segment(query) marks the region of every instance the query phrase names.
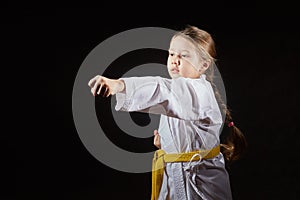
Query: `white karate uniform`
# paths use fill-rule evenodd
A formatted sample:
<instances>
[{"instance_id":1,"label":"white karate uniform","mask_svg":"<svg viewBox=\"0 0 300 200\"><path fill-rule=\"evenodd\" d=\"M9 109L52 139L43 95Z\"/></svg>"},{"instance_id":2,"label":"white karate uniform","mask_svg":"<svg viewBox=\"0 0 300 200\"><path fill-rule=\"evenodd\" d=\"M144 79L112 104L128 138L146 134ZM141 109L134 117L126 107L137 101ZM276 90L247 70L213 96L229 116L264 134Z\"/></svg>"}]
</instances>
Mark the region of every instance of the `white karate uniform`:
<instances>
[{"instance_id":1,"label":"white karate uniform","mask_svg":"<svg viewBox=\"0 0 300 200\"><path fill-rule=\"evenodd\" d=\"M161 115L159 127L158 131L161 137L161 148L167 153L180 153L194 151L200 149L210 149L220 144L220 134L223 122L221 114L210 83L206 79L206 75L202 75L197 79L183 78L169 79L156 76L137 77L121 78L125 83L125 92L116 94L117 103L115 109L118 111L125 111L129 112L134 111L146 112ZM229 177L225 167L224 158L221 152L219 155L212 159L207 159L200 161L172 163L167 163L165 170L162 187L160 193L159 199L164 200L168 199L175 200L197 200L201 199L216 200L231 200L232 198Z\"/></svg>"}]
</instances>

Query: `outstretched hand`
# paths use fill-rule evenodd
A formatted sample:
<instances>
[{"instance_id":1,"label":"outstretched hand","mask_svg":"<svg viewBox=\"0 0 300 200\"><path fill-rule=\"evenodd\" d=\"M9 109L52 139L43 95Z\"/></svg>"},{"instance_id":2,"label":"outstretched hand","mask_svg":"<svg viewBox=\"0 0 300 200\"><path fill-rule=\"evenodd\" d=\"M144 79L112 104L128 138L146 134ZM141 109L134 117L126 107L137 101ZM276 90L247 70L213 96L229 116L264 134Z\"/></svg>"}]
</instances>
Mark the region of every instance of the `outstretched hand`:
<instances>
[{"instance_id":1,"label":"outstretched hand","mask_svg":"<svg viewBox=\"0 0 300 200\"><path fill-rule=\"evenodd\" d=\"M90 80L88 84L91 89L91 94L92 92L93 96L99 95L105 97L116 94L116 93L121 92L125 89L125 84L122 80L118 79L110 79L103 76L98 75L96 76Z\"/></svg>"}]
</instances>

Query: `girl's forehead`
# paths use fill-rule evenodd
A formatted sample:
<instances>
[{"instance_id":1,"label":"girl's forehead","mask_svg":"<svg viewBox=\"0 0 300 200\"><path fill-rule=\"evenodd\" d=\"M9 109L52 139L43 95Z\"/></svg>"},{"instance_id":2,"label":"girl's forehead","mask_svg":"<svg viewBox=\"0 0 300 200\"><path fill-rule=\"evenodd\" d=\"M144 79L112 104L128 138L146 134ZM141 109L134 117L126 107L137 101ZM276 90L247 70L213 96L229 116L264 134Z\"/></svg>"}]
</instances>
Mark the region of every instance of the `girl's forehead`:
<instances>
[{"instance_id":1,"label":"girl's forehead","mask_svg":"<svg viewBox=\"0 0 300 200\"><path fill-rule=\"evenodd\" d=\"M179 36L174 36L176 37L173 37L170 43L170 50L179 51L179 50L182 51L189 51L189 52L197 50L195 49L195 45L190 41L183 37Z\"/></svg>"}]
</instances>

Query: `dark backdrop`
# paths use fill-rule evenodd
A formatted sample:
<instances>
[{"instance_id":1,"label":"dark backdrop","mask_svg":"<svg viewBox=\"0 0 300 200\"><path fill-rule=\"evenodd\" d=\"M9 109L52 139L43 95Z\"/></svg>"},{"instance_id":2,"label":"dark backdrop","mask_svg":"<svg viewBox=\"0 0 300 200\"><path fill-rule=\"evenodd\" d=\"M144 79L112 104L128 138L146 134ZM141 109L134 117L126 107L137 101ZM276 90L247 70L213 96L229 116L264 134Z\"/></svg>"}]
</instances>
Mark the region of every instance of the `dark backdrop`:
<instances>
[{"instance_id":1,"label":"dark backdrop","mask_svg":"<svg viewBox=\"0 0 300 200\"><path fill-rule=\"evenodd\" d=\"M11 127L16 129L16 134L2 134L6 162L3 179L7 187L1 195L5 199L70 199L82 200L111 199L149 199L151 190L151 174L130 174L114 170L99 162L86 150L79 137L73 122L72 107L72 90L77 71L85 58L93 48L109 37L126 30L134 28L152 26L178 29L187 24L195 25L211 33L215 39L217 48L219 69L223 76L227 94L227 103L232 110L235 123L244 132L249 144L249 149L244 158L234 163L229 170L234 198L238 200L267 199L300 199L299 189L300 167L298 153L299 138L298 134L299 96L298 92L299 42L298 20L299 15L295 5L276 3L223 3L194 6L187 2L182 2L174 7L149 5L121 5L86 8L82 6L75 8L24 8L7 7L2 13L7 32L5 42L7 50L5 54L12 72L21 76L17 78L13 75L6 86L9 92L17 95L13 102L18 114ZM10 83L18 83L12 89ZM145 141L150 147L153 141ZM138 150L142 150L141 146L137 145Z\"/></svg>"}]
</instances>

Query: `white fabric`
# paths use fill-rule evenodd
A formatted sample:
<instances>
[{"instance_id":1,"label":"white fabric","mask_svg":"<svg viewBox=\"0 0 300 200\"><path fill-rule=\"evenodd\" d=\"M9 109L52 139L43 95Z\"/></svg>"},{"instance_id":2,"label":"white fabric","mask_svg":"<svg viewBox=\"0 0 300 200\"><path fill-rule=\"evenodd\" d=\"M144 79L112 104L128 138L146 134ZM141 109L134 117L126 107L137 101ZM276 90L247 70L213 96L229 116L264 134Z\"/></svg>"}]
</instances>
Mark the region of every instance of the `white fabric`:
<instances>
[{"instance_id":1,"label":"white fabric","mask_svg":"<svg viewBox=\"0 0 300 200\"><path fill-rule=\"evenodd\" d=\"M177 153L188 152L200 149L210 149L220 144L219 137L222 121L222 117L210 83L205 78L204 74L198 79L183 78L169 79L157 76L121 78L125 83L125 92L116 94L117 103L115 109L118 111L125 111L129 112L134 111L146 112L154 114L160 114L161 117L158 131L161 137L161 148L168 153ZM192 165L188 166L188 162L178 163L167 163L162 187L159 198L163 200L167 199L176 200L212 199L216 200L220 199L229 200L232 198L230 188L228 175L225 168L223 155L220 153L217 157L199 162Z\"/></svg>"}]
</instances>

